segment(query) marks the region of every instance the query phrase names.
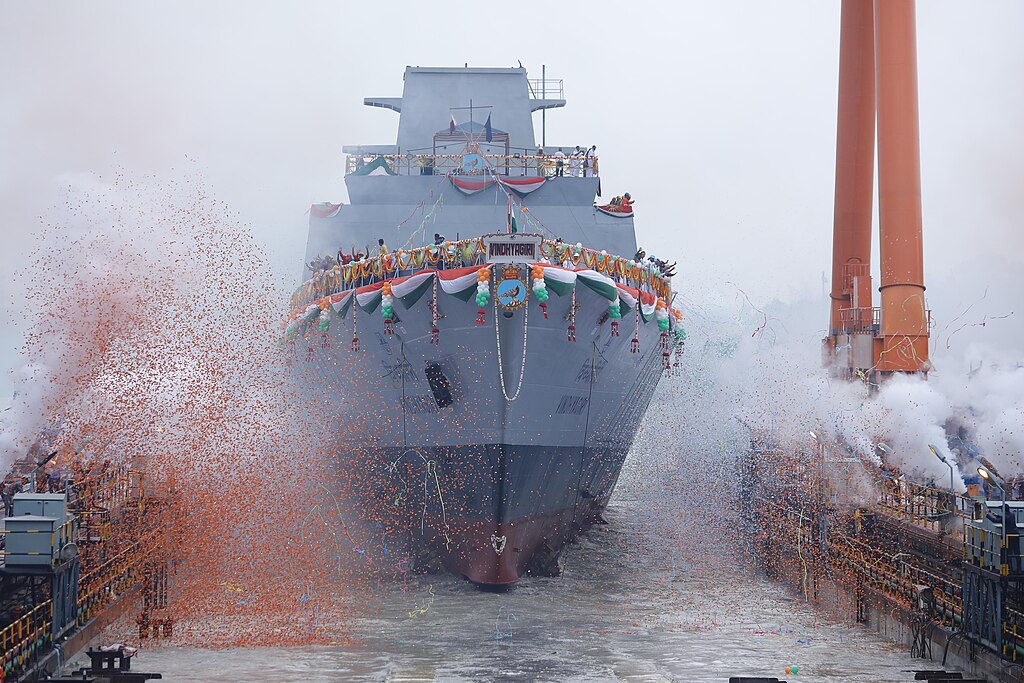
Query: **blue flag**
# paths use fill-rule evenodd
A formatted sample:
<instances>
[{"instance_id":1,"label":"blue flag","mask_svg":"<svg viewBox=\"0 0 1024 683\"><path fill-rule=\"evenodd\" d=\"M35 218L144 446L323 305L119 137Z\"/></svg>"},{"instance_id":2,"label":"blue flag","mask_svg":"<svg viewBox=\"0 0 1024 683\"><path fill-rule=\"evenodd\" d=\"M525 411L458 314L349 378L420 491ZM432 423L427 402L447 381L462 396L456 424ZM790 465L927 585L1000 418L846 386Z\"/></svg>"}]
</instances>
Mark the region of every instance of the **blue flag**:
<instances>
[{"instance_id":1,"label":"blue flag","mask_svg":"<svg viewBox=\"0 0 1024 683\"><path fill-rule=\"evenodd\" d=\"M488 143L492 142L492 137L491 115L489 114L487 119L485 123L485 138Z\"/></svg>"}]
</instances>

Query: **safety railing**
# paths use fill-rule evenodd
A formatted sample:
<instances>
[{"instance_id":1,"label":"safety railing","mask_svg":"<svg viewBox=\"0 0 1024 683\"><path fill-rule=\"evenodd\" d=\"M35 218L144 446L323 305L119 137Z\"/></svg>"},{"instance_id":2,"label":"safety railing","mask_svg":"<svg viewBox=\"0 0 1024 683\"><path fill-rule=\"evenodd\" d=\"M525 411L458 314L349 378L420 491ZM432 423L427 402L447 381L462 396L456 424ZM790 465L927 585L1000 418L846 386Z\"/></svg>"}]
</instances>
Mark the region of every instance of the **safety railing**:
<instances>
[{"instance_id":1,"label":"safety railing","mask_svg":"<svg viewBox=\"0 0 1024 683\"><path fill-rule=\"evenodd\" d=\"M540 154L516 153L502 154L466 153L456 154L438 153L434 154L418 153L402 154L349 154L346 158L346 175L356 173L382 160L386 167L385 173L392 175L438 175L483 176L492 174L517 177L553 177L557 175L580 177L597 177L599 173L599 158L595 156Z\"/></svg>"},{"instance_id":2,"label":"safety railing","mask_svg":"<svg viewBox=\"0 0 1024 683\"><path fill-rule=\"evenodd\" d=\"M346 290L413 273L424 268L450 269L484 264L486 251L481 237L438 245L398 250L391 253L333 266L317 273L298 288L291 297L292 309L305 306L317 300ZM653 267L630 259L582 247L544 239L541 249L542 256L551 263L574 268L589 268L608 276L617 282L667 298L671 289L670 281ZM345 254L338 253L343 261Z\"/></svg>"},{"instance_id":3,"label":"safety railing","mask_svg":"<svg viewBox=\"0 0 1024 683\"><path fill-rule=\"evenodd\" d=\"M877 333L880 323L880 308L876 307L857 307L853 308L844 308L840 309L840 331L847 334L864 333Z\"/></svg>"},{"instance_id":4,"label":"safety railing","mask_svg":"<svg viewBox=\"0 0 1024 683\"><path fill-rule=\"evenodd\" d=\"M953 493L949 490L926 486L902 479L888 479L878 499L878 506L904 522L935 531L957 527L962 530L966 521L970 519L973 513L973 500L965 496Z\"/></svg>"},{"instance_id":5,"label":"safety railing","mask_svg":"<svg viewBox=\"0 0 1024 683\"><path fill-rule=\"evenodd\" d=\"M0 656L4 678L14 671L23 667L37 650L50 644L52 635L53 604L48 600L34 608L0 631Z\"/></svg>"},{"instance_id":6,"label":"safety railing","mask_svg":"<svg viewBox=\"0 0 1024 683\"><path fill-rule=\"evenodd\" d=\"M553 79L544 78L540 79L528 79L528 83L531 99L564 99L564 83L563 79Z\"/></svg>"},{"instance_id":7,"label":"safety railing","mask_svg":"<svg viewBox=\"0 0 1024 683\"><path fill-rule=\"evenodd\" d=\"M112 557L83 575L80 580L77 608L77 623L83 625L116 598L129 590L136 580L135 571L139 564L153 551L155 537L136 540Z\"/></svg>"},{"instance_id":8,"label":"safety railing","mask_svg":"<svg viewBox=\"0 0 1024 683\"><path fill-rule=\"evenodd\" d=\"M863 540L838 531L838 527L823 537L815 516L782 504L761 499L761 516L765 526L783 532L775 540L785 539L790 547L786 552L796 557L804 573L826 568L857 579L862 583L906 608L919 607L920 586L931 588L930 607L936 620L951 626L960 624L963 617L963 599L960 582L919 565L911 558L906 560L904 553L888 553Z\"/></svg>"}]
</instances>

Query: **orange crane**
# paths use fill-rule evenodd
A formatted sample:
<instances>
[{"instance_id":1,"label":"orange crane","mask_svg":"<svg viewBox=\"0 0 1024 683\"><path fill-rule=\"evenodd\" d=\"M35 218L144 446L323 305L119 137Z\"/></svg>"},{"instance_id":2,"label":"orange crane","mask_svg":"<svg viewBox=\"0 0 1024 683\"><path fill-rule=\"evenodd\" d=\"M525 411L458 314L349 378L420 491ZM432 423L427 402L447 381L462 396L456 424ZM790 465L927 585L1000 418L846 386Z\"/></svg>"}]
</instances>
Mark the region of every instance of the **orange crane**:
<instances>
[{"instance_id":1,"label":"orange crane","mask_svg":"<svg viewBox=\"0 0 1024 683\"><path fill-rule=\"evenodd\" d=\"M829 333L823 341L823 361L843 378L862 376L874 383L889 373L928 373L929 316L924 295L916 52L915 0L842 0L831 311ZM875 135L877 129L881 284L881 307L873 307L870 267Z\"/></svg>"}]
</instances>

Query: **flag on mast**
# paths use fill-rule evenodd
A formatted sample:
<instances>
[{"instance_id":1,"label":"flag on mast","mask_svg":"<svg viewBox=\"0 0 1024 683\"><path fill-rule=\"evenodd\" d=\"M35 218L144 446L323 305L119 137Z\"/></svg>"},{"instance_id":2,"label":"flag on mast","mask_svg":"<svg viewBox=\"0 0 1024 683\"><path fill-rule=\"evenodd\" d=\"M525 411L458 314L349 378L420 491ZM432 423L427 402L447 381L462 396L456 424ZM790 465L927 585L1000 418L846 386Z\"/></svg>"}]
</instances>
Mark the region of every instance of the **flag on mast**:
<instances>
[{"instance_id":1,"label":"flag on mast","mask_svg":"<svg viewBox=\"0 0 1024 683\"><path fill-rule=\"evenodd\" d=\"M507 230L510 233L517 233L517 225L513 210L511 194L507 194L508 201Z\"/></svg>"},{"instance_id":2,"label":"flag on mast","mask_svg":"<svg viewBox=\"0 0 1024 683\"><path fill-rule=\"evenodd\" d=\"M451 116L450 122L449 131L451 135L454 135L456 131L456 124L453 113Z\"/></svg>"},{"instance_id":3,"label":"flag on mast","mask_svg":"<svg viewBox=\"0 0 1024 683\"><path fill-rule=\"evenodd\" d=\"M493 137L492 130L491 119L491 115L489 114L485 123L485 138L488 143L492 142Z\"/></svg>"}]
</instances>

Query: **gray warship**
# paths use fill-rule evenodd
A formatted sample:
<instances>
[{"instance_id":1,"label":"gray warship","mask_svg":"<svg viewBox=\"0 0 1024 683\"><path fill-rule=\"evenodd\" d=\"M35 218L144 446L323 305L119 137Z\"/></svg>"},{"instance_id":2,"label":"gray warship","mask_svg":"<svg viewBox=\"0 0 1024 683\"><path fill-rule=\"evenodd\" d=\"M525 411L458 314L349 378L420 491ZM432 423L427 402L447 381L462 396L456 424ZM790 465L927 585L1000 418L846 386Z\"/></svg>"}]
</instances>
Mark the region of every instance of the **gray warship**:
<instances>
[{"instance_id":1,"label":"gray warship","mask_svg":"<svg viewBox=\"0 0 1024 683\"><path fill-rule=\"evenodd\" d=\"M316 400L335 416L339 464L367 469L365 480L390 507L405 510L404 529L456 574L482 586L507 587L529 572L555 574L563 546L601 518L656 385L681 352L685 336L664 269L638 255L632 207L627 199L600 206L600 167L594 148L576 155L576 146L537 145L532 114L565 106L562 81L530 80L524 68L406 68L403 97L368 97L363 104L399 113L397 144L344 146L349 204L322 203L311 206L304 281L294 295L285 338L294 348L295 366Z\"/></svg>"}]
</instances>

